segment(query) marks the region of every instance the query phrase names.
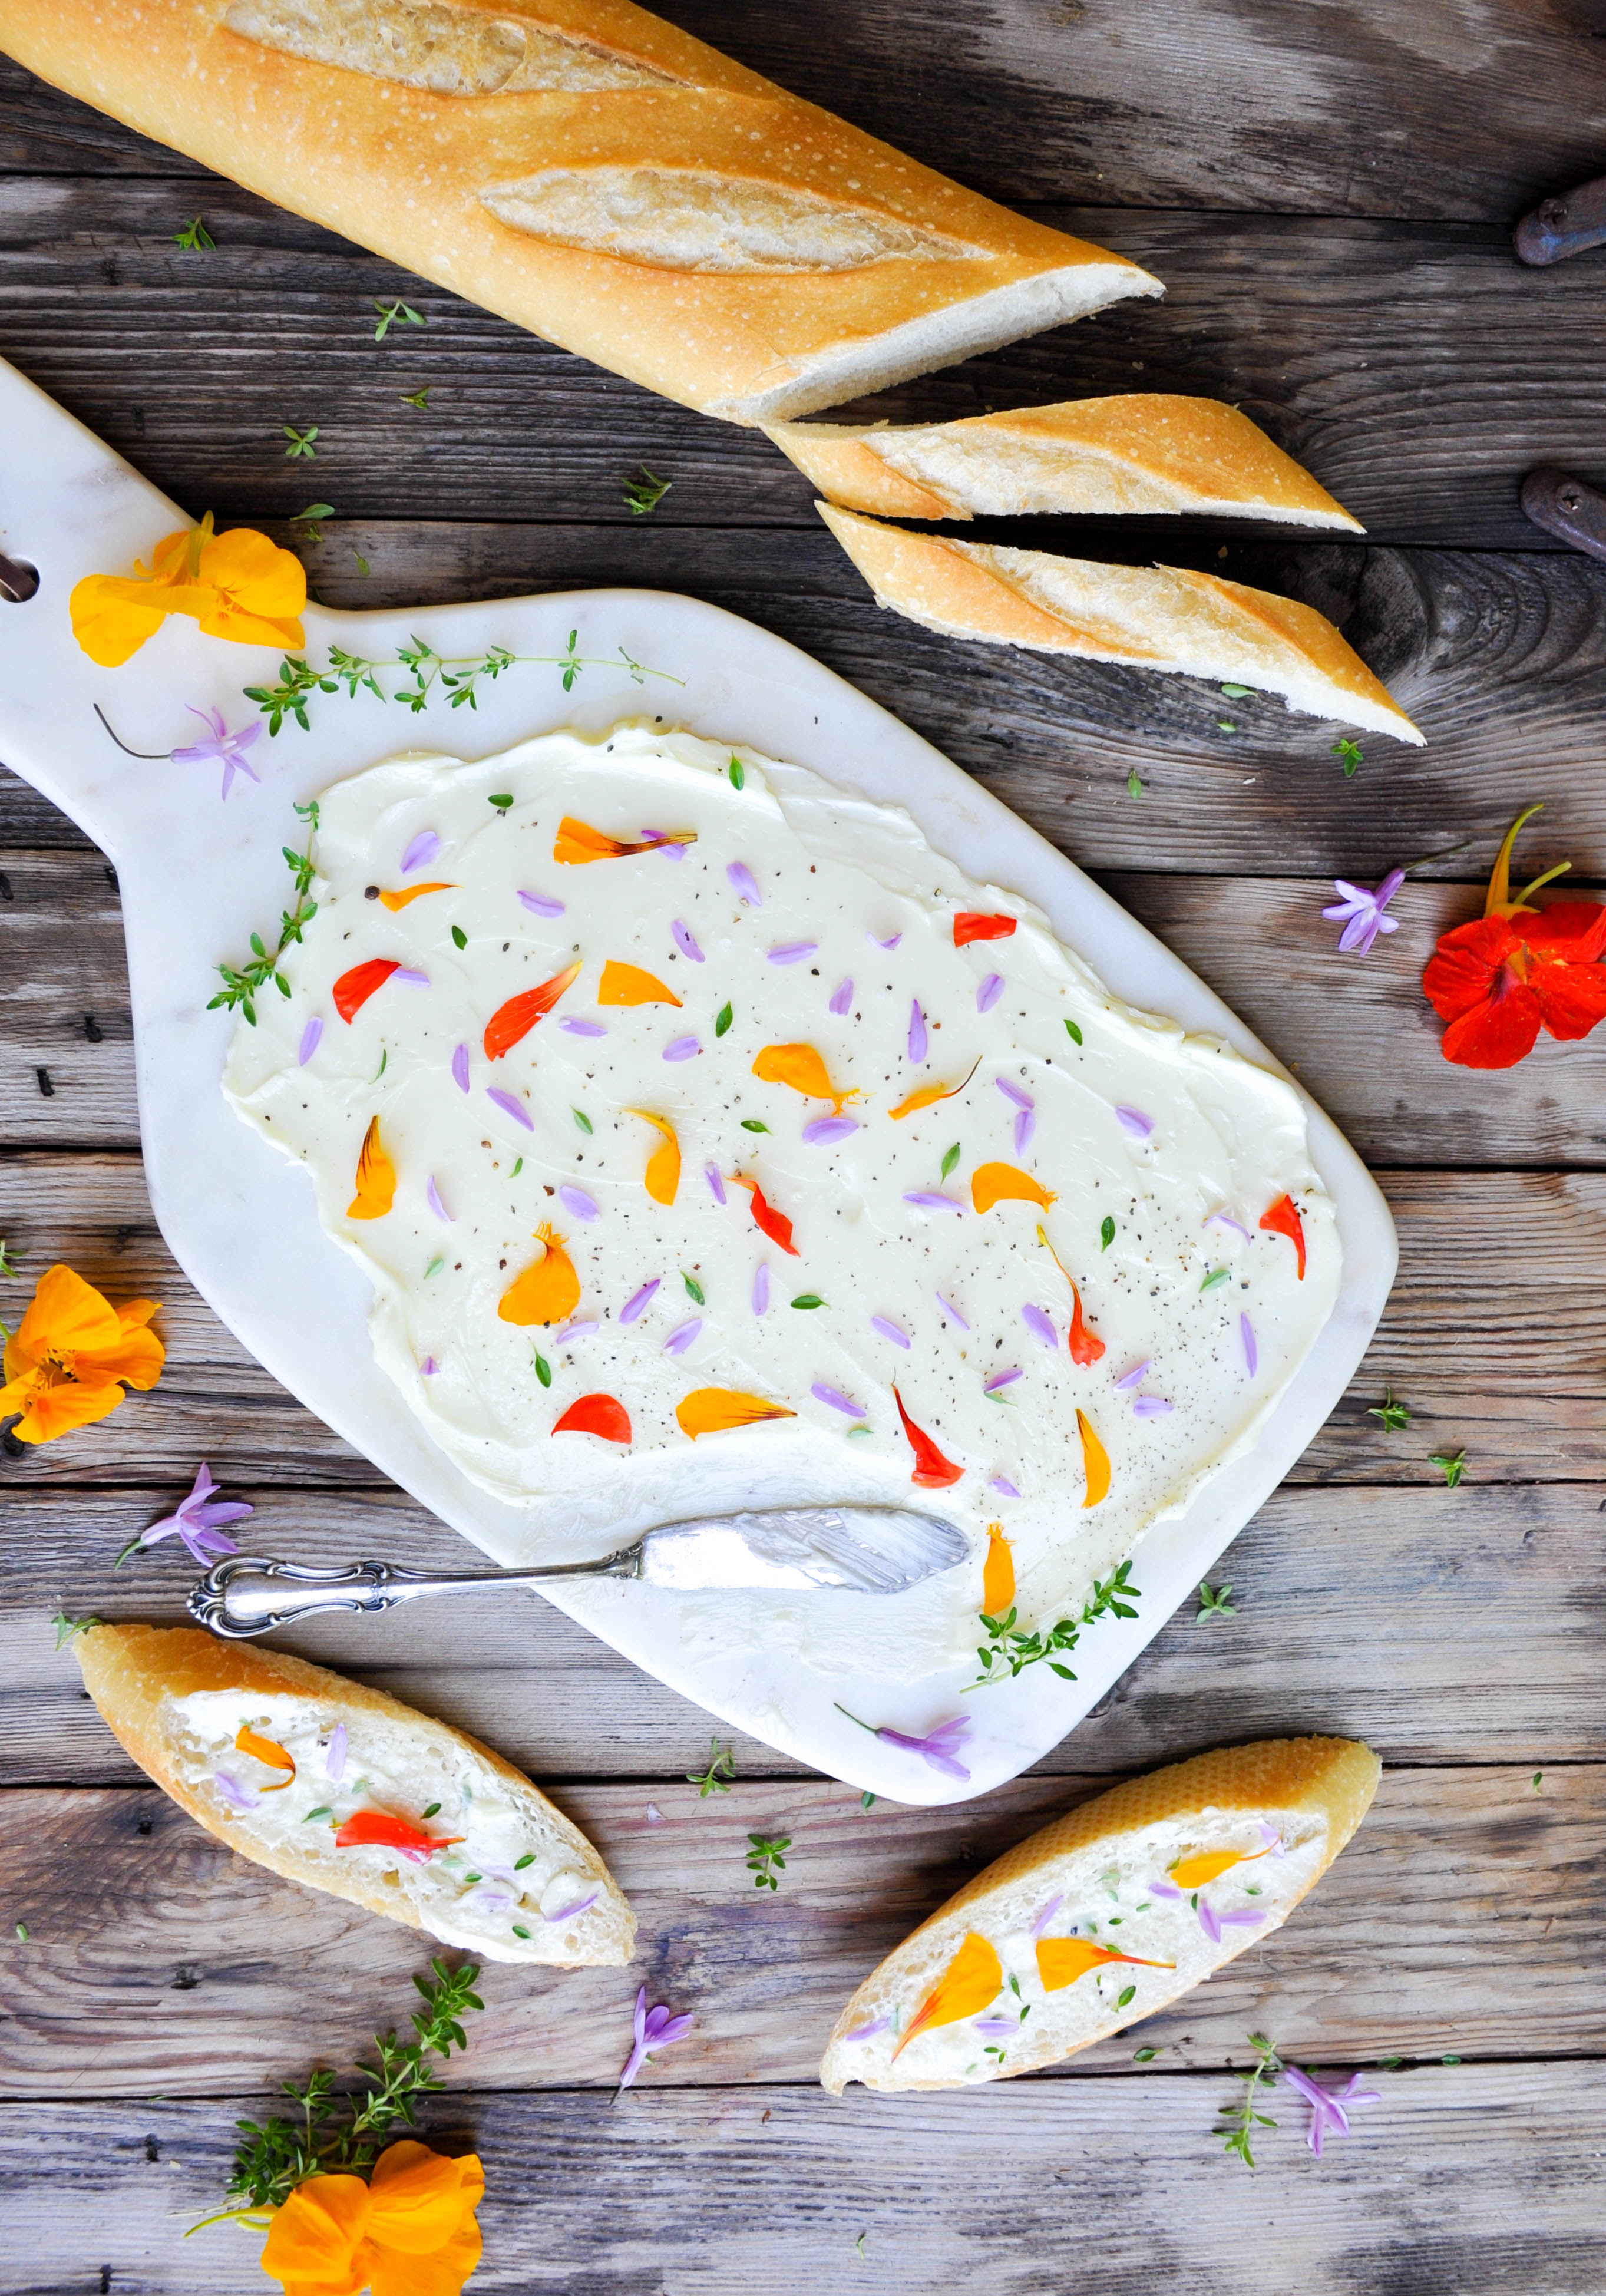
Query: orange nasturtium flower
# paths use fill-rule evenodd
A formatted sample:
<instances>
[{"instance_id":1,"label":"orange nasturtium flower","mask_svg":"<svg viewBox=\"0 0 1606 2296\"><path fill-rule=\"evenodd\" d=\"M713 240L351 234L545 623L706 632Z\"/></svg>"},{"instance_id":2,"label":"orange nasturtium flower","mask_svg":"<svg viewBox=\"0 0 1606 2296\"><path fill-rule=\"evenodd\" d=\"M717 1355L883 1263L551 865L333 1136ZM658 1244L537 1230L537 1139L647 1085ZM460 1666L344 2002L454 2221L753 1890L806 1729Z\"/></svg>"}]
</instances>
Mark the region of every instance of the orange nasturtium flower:
<instances>
[{"instance_id":1,"label":"orange nasturtium flower","mask_svg":"<svg viewBox=\"0 0 1606 2296\"><path fill-rule=\"evenodd\" d=\"M4 1348L4 1385L0 1388L0 1416L22 1414L12 1432L24 1443L44 1443L105 1417L125 1399L124 1383L143 1390L155 1386L166 1350L148 1327L158 1304L141 1298L114 1309L102 1294L65 1265L56 1264L43 1273L17 1332Z\"/></svg>"},{"instance_id":2,"label":"orange nasturtium flower","mask_svg":"<svg viewBox=\"0 0 1606 2296\"><path fill-rule=\"evenodd\" d=\"M937 1083L924 1086L913 1093L889 1111L892 1120L898 1120L959 1095L968 1086L980 1063L979 1055L971 1069L963 1079L954 1084Z\"/></svg>"},{"instance_id":3,"label":"orange nasturtium flower","mask_svg":"<svg viewBox=\"0 0 1606 2296\"><path fill-rule=\"evenodd\" d=\"M458 2296L480 2259L482 2243L474 2212L484 2191L484 2175L477 2155L447 2160L415 2140L402 2140L381 2152L366 2184L356 2175L315 2176L298 2186L274 2213L261 2258L263 2272L282 2283L287 2296L358 2296L364 2289L377 2296Z\"/></svg>"},{"instance_id":4,"label":"orange nasturtium flower","mask_svg":"<svg viewBox=\"0 0 1606 2296\"><path fill-rule=\"evenodd\" d=\"M1081 1367L1088 1367L1099 1361L1106 1351L1104 1343L1088 1329L1085 1322L1078 1288L1052 1243L1044 1226L1039 1223L1037 1233L1039 1242L1047 1248L1069 1285L1072 1295L1072 1315L1068 1344L1072 1361Z\"/></svg>"},{"instance_id":5,"label":"orange nasturtium flower","mask_svg":"<svg viewBox=\"0 0 1606 2296\"><path fill-rule=\"evenodd\" d=\"M1260 1229L1285 1236L1293 1243L1296 1250L1298 1280L1303 1282L1306 1274L1307 1250L1303 1224L1298 1209L1288 1193L1284 1193L1267 1210L1258 1223Z\"/></svg>"},{"instance_id":6,"label":"orange nasturtium flower","mask_svg":"<svg viewBox=\"0 0 1606 2296\"><path fill-rule=\"evenodd\" d=\"M543 1256L523 1270L504 1293L498 1306L498 1319L520 1326L564 1323L572 1316L580 1300L581 1285L563 1237L544 1221L534 1233L544 1248Z\"/></svg>"},{"instance_id":7,"label":"orange nasturtium flower","mask_svg":"<svg viewBox=\"0 0 1606 2296\"><path fill-rule=\"evenodd\" d=\"M1077 1416L1084 1457L1086 1488L1083 1505L1084 1511L1096 1506L1108 1496L1111 1479L1110 1463L1106 1450L1086 1414L1078 1407Z\"/></svg>"},{"instance_id":8,"label":"orange nasturtium flower","mask_svg":"<svg viewBox=\"0 0 1606 2296\"><path fill-rule=\"evenodd\" d=\"M1016 1589L1015 1574L1010 1542L1004 1538L1002 1523L991 1522L987 1526L989 1543L984 1567L982 1615L993 1619L1002 1619L1014 1601Z\"/></svg>"},{"instance_id":9,"label":"orange nasturtium flower","mask_svg":"<svg viewBox=\"0 0 1606 2296\"><path fill-rule=\"evenodd\" d=\"M652 1126L662 1136L661 1144L650 1155L643 1181L650 1198L665 1207L674 1205L681 1177L682 1159L676 1133L667 1120L640 1109L630 1109L624 1111Z\"/></svg>"},{"instance_id":10,"label":"orange nasturtium flower","mask_svg":"<svg viewBox=\"0 0 1606 2296\"><path fill-rule=\"evenodd\" d=\"M971 1187L974 1210L982 1214L1000 1201L1016 1200L1034 1202L1045 1210L1055 1201L1055 1195L1029 1175L1016 1167L1000 1162L987 1162L978 1167L972 1176Z\"/></svg>"},{"instance_id":11,"label":"orange nasturtium flower","mask_svg":"<svg viewBox=\"0 0 1606 2296\"><path fill-rule=\"evenodd\" d=\"M74 635L82 649L101 667L118 667L128 660L157 630L167 615L178 612L195 619L203 633L242 644L299 648L306 642L299 618L307 598L306 573L299 559L257 531L242 528L215 535L211 512L199 526L168 536L154 547L149 570L137 562L133 577L95 574L81 578L70 593L70 611Z\"/></svg>"},{"instance_id":12,"label":"orange nasturtium flower","mask_svg":"<svg viewBox=\"0 0 1606 2296\"><path fill-rule=\"evenodd\" d=\"M678 1008L683 1001L654 975L642 968L610 959L603 965L596 1001L603 1005L635 1006L646 1004L663 1004Z\"/></svg>"},{"instance_id":13,"label":"orange nasturtium flower","mask_svg":"<svg viewBox=\"0 0 1606 2296\"><path fill-rule=\"evenodd\" d=\"M911 1479L918 1486L933 1488L945 1488L961 1480L965 1470L945 1456L930 1437L910 1418L895 1383L893 1392L904 1431L914 1452L916 1464Z\"/></svg>"},{"instance_id":14,"label":"orange nasturtium flower","mask_svg":"<svg viewBox=\"0 0 1606 2296\"><path fill-rule=\"evenodd\" d=\"M946 1971L911 2020L893 2054L895 2058L922 2031L962 2021L987 2008L1003 1987L1004 1980L1000 1958L992 1945L977 1932L968 1933Z\"/></svg>"},{"instance_id":15,"label":"orange nasturtium flower","mask_svg":"<svg viewBox=\"0 0 1606 2296\"><path fill-rule=\"evenodd\" d=\"M381 1142L378 1116L372 1119L364 1137L356 1168L354 1197L347 1210L348 1218L366 1220L385 1217L392 1209L397 1181L396 1166Z\"/></svg>"},{"instance_id":16,"label":"orange nasturtium flower","mask_svg":"<svg viewBox=\"0 0 1606 2296\"><path fill-rule=\"evenodd\" d=\"M705 1387L690 1392L676 1407L676 1418L684 1433L693 1439L702 1435L797 1415L791 1409L747 1392Z\"/></svg>"},{"instance_id":17,"label":"orange nasturtium flower","mask_svg":"<svg viewBox=\"0 0 1606 2296\"><path fill-rule=\"evenodd\" d=\"M1180 1860L1168 1870L1167 1878L1180 1890L1189 1891L1202 1887L1238 1864L1254 1861L1269 1854L1270 1843L1266 1848L1253 1852L1233 1850L1198 1853Z\"/></svg>"},{"instance_id":18,"label":"orange nasturtium flower","mask_svg":"<svg viewBox=\"0 0 1606 2296\"><path fill-rule=\"evenodd\" d=\"M1082 1938L1043 1939L1036 1946L1039 1974L1046 1992L1063 1989L1093 1969L1116 1963L1174 1970L1175 1963L1155 1961L1110 1950Z\"/></svg>"},{"instance_id":19,"label":"orange nasturtium flower","mask_svg":"<svg viewBox=\"0 0 1606 2296\"><path fill-rule=\"evenodd\" d=\"M687 830L656 834L635 841L622 841L574 817L562 816L554 843L553 860L561 865L578 865L614 857L621 857L654 851L666 845L686 845L696 841L696 832Z\"/></svg>"},{"instance_id":20,"label":"orange nasturtium flower","mask_svg":"<svg viewBox=\"0 0 1606 2296\"><path fill-rule=\"evenodd\" d=\"M546 982L520 993L504 1003L488 1022L483 1037L484 1052L491 1061L503 1057L551 1012L579 975L583 966L577 962Z\"/></svg>"},{"instance_id":21,"label":"orange nasturtium flower","mask_svg":"<svg viewBox=\"0 0 1606 2296\"><path fill-rule=\"evenodd\" d=\"M816 1048L806 1042L764 1046L752 1064L752 1074L763 1081L786 1086L803 1096L832 1100L835 1115L840 1115L846 1103L863 1097L856 1088L840 1092L832 1082L825 1062Z\"/></svg>"}]
</instances>

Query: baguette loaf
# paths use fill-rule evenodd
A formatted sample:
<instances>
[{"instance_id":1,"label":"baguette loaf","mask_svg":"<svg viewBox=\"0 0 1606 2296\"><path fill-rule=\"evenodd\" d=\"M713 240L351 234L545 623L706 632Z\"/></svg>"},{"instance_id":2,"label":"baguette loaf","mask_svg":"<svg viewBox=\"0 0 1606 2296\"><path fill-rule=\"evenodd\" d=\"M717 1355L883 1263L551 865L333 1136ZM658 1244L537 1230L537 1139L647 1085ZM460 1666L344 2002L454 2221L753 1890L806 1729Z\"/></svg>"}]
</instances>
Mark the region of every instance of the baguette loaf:
<instances>
[{"instance_id":1,"label":"baguette loaf","mask_svg":"<svg viewBox=\"0 0 1606 2296\"><path fill-rule=\"evenodd\" d=\"M1420 746L1424 738L1325 617L1300 603L1209 575L1160 567L1136 570L908 531L819 502L819 512L873 590L877 603L946 636L1234 682L1282 695L1291 710L1341 719Z\"/></svg>"},{"instance_id":2,"label":"baguette loaf","mask_svg":"<svg viewBox=\"0 0 1606 2296\"><path fill-rule=\"evenodd\" d=\"M489 1959L575 1966L629 1961L636 1920L594 1847L521 1773L484 1744L389 1697L293 1656L221 1641L199 1629L100 1625L74 1641L86 1684L108 1726L138 1765L197 1822L254 1862ZM356 1813L399 1824L392 1840L338 1841ZM406 1834L454 1844L420 1851Z\"/></svg>"},{"instance_id":3,"label":"baguette loaf","mask_svg":"<svg viewBox=\"0 0 1606 2296\"><path fill-rule=\"evenodd\" d=\"M1000 209L761 78L626 0L143 0L137 8L86 0L0 0L0 46L41 77L169 145L510 319L688 406L746 424L807 413L1139 294L1163 291L1137 265Z\"/></svg>"},{"instance_id":4,"label":"baguette loaf","mask_svg":"<svg viewBox=\"0 0 1606 2296\"><path fill-rule=\"evenodd\" d=\"M1360 525L1297 463L1236 409L1212 399L1163 394L1135 394L1004 412L935 425L865 428L821 424L766 425L767 435L834 504L899 520L971 519L974 515L1209 512L1362 532Z\"/></svg>"},{"instance_id":5,"label":"baguette loaf","mask_svg":"<svg viewBox=\"0 0 1606 2296\"><path fill-rule=\"evenodd\" d=\"M1042 2069L1156 2012L1280 1926L1351 1838L1371 1804L1381 1772L1377 1759L1364 1743L1316 1736L1213 1751L1119 1785L1052 1824L988 1866L898 1947L859 1988L839 2019L823 2055L820 2079L835 2095L854 2079L879 2089L956 2087Z\"/></svg>"}]
</instances>

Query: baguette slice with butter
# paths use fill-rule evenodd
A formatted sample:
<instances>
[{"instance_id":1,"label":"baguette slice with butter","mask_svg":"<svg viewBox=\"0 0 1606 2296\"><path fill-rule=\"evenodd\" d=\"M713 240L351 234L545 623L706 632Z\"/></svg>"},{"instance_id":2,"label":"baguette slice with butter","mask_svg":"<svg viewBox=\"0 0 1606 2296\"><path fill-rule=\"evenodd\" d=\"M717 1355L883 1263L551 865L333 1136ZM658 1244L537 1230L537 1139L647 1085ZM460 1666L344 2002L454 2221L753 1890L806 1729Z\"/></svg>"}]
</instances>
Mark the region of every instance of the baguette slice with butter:
<instances>
[{"instance_id":1,"label":"baguette slice with butter","mask_svg":"<svg viewBox=\"0 0 1606 2296\"><path fill-rule=\"evenodd\" d=\"M872 587L878 603L946 636L1238 683L1281 695L1291 710L1340 719L1421 747L1424 738L1329 620L1308 606L1212 576L1162 567L1127 568L905 530L819 501L820 514Z\"/></svg>"},{"instance_id":2,"label":"baguette slice with butter","mask_svg":"<svg viewBox=\"0 0 1606 2296\"><path fill-rule=\"evenodd\" d=\"M290 1880L317 1888L488 1959L575 1966L627 1963L634 1948L635 1917L592 1844L519 1770L480 1742L390 1698L295 1657L221 1641L199 1629L97 1625L74 1642L85 1681L105 1721L136 1763L196 1821L244 1856Z\"/></svg>"},{"instance_id":3,"label":"baguette slice with butter","mask_svg":"<svg viewBox=\"0 0 1606 2296\"><path fill-rule=\"evenodd\" d=\"M747 424L807 413L1161 286L1135 263L1004 210L782 89L624 0L0 0L0 47L46 80L225 175L564 347L698 409Z\"/></svg>"},{"instance_id":4,"label":"baguette slice with butter","mask_svg":"<svg viewBox=\"0 0 1606 2296\"><path fill-rule=\"evenodd\" d=\"M1381 1765L1364 1743L1315 1736L1215 1751L1115 1787L1046 1827L988 1866L898 1947L859 1988L837 2021L820 2067L823 2085L838 2095L851 2079L881 2089L956 2087L1043 2069L1155 2013L1281 1926L1354 1834L1375 1794Z\"/></svg>"},{"instance_id":5,"label":"baguette slice with butter","mask_svg":"<svg viewBox=\"0 0 1606 2296\"><path fill-rule=\"evenodd\" d=\"M767 435L832 503L849 510L902 520L968 520L976 515L1216 513L1357 532L1364 530L1312 477L1236 409L1212 399L1167 394L1133 394L1003 412L938 424L865 428L821 423L766 425Z\"/></svg>"}]
</instances>

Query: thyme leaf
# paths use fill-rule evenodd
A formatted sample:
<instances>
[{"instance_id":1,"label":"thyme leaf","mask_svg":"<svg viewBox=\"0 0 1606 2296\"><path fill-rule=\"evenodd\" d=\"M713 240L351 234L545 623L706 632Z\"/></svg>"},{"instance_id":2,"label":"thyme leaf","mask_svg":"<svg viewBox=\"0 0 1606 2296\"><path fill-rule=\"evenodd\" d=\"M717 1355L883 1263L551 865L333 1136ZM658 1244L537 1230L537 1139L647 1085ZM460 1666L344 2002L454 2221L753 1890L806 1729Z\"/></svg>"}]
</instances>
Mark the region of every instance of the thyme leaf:
<instances>
[{"instance_id":1,"label":"thyme leaf","mask_svg":"<svg viewBox=\"0 0 1606 2296\"><path fill-rule=\"evenodd\" d=\"M728 1792L735 1775L733 1751L728 1747L721 1750L717 1735L710 1739L710 1763L703 1774L685 1773L686 1782L699 1787L700 1799L706 1799L710 1794Z\"/></svg>"},{"instance_id":2,"label":"thyme leaf","mask_svg":"<svg viewBox=\"0 0 1606 2296\"><path fill-rule=\"evenodd\" d=\"M216 242L205 225L201 216L198 214L178 231L170 235L171 242L183 251L215 251Z\"/></svg>"},{"instance_id":3,"label":"thyme leaf","mask_svg":"<svg viewBox=\"0 0 1606 2296\"><path fill-rule=\"evenodd\" d=\"M785 1858L783 1853L791 1847L791 1837L767 1837L757 1833L750 1833L747 1838L752 1846L745 1860L748 1869L753 1873L755 1888L778 1890L780 1882L776 1876L785 1871Z\"/></svg>"},{"instance_id":4,"label":"thyme leaf","mask_svg":"<svg viewBox=\"0 0 1606 2296\"><path fill-rule=\"evenodd\" d=\"M373 338L377 341L384 341L393 325L406 325L422 328L426 324L426 316L403 300L396 299L388 302L373 298L373 308L379 316Z\"/></svg>"},{"instance_id":5,"label":"thyme leaf","mask_svg":"<svg viewBox=\"0 0 1606 2296\"><path fill-rule=\"evenodd\" d=\"M271 955L258 932L249 936L252 956L243 967L237 968L220 962L217 968L225 987L208 1002L207 1010L240 1008L249 1026L257 1025L256 999L271 981L286 998L291 995L289 984L278 968L286 948L302 939L305 927L316 912L316 904L307 898L315 871L311 851L318 829L318 802L315 800L293 809L307 824L307 842L302 852L287 846L281 849L292 877L296 898L293 908L282 911L279 938Z\"/></svg>"},{"instance_id":6,"label":"thyme leaf","mask_svg":"<svg viewBox=\"0 0 1606 2296\"><path fill-rule=\"evenodd\" d=\"M73 1639L103 1622L93 1614L76 1619L58 1611L52 1621L56 1632L55 1648L59 1651L70 1644Z\"/></svg>"},{"instance_id":7,"label":"thyme leaf","mask_svg":"<svg viewBox=\"0 0 1606 2296\"><path fill-rule=\"evenodd\" d=\"M658 478L643 463L638 466L635 478L625 485L622 499L635 516L651 514L669 489L674 482Z\"/></svg>"},{"instance_id":8,"label":"thyme leaf","mask_svg":"<svg viewBox=\"0 0 1606 2296\"><path fill-rule=\"evenodd\" d=\"M475 656L444 657L416 634L385 659L360 657L332 644L326 668L315 670L306 657L286 655L281 661L277 684L243 689L268 722L269 734L275 736L287 718L293 718L302 730L310 730L308 709L314 696L345 692L348 700L362 692L419 715L439 692L448 698L448 707L477 709L479 690L517 665L558 667L564 692L570 692L583 668L619 666L609 657L584 657L578 652L578 631L570 631L567 649L559 655L521 655L497 644ZM685 680L638 663L620 647L617 650L635 684L653 676L680 686ZM390 673L402 673L389 691L381 680ZM293 455L303 450L299 445L286 451ZM306 438L316 439L315 425Z\"/></svg>"},{"instance_id":9,"label":"thyme leaf","mask_svg":"<svg viewBox=\"0 0 1606 2296\"><path fill-rule=\"evenodd\" d=\"M1209 1619L1236 1615L1236 1607L1227 1599L1233 1591L1232 1584L1225 1583L1213 1591L1207 1583L1201 1582L1198 1589L1200 1606L1196 1615L1196 1622Z\"/></svg>"},{"instance_id":10,"label":"thyme leaf","mask_svg":"<svg viewBox=\"0 0 1606 2296\"><path fill-rule=\"evenodd\" d=\"M1385 1431L1397 1431L1409 1424L1412 1415L1410 1410L1394 1398L1391 1388L1386 1388L1384 1402L1380 1406L1367 1407L1367 1415L1377 1417Z\"/></svg>"},{"instance_id":11,"label":"thyme leaf","mask_svg":"<svg viewBox=\"0 0 1606 2296\"><path fill-rule=\"evenodd\" d=\"M1245 2083L1244 2095L1233 2104L1221 2110L1215 2133L1225 2137L1225 2151L1236 2154L1250 2169L1255 2168L1250 2140L1256 2127L1275 2127L1275 2121L1256 2109L1256 2101L1262 2084L1274 2081L1282 2070L1282 2062L1273 2044L1263 2035L1250 2034L1248 2038L1256 2054L1256 2063L1249 2072L1236 2076Z\"/></svg>"},{"instance_id":12,"label":"thyme leaf","mask_svg":"<svg viewBox=\"0 0 1606 2296\"><path fill-rule=\"evenodd\" d=\"M1028 1665L1046 1661L1053 1673L1069 1681L1077 1678L1072 1669L1060 1660L1076 1649L1082 1629L1105 1616L1130 1619L1137 1616L1130 1603L1142 1594L1129 1580L1131 1560L1122 1562L1106 1582L1094 1581L1092 1599L1083 1605L1079 1617L1061 1619L1047 1631L1023 1632L1018 1626L1018 1613L1013 1605L1003 1618L982 1615L981 1622L988 1639L976 1651L982 1671L965 1691L1017 1677Z\"/></svg>"}]
</instances>

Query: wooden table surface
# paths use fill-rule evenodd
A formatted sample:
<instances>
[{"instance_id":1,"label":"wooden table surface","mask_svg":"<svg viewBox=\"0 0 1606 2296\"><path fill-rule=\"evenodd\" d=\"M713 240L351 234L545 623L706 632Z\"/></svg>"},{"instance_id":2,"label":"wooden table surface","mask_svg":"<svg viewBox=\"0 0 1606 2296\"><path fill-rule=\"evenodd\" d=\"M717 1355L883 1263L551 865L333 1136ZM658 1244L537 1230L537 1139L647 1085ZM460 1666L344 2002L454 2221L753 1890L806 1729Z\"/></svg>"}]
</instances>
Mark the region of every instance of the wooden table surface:
<instances>
[{"instance_id":1,"label":"wooden table surface","mask_svg":"<svg viewBox=\"0 0 1606 2296\"><path fill-rule=\"evenodd\" d=\"M482 1734L541 1780L600 1843L642 1917L631 1971L487 1974L487 2010L428 2125L486 2158L484 2290L630 2296L843 2291L1448 2296L1599 2292L1605 2099L1606 1675L1606 1032L1489 1076L1447 1066L1418 981L1435 933L1468 916L1505 822L1541 797L1525 873L1571 855L1577 884L1606 875L1606 573L1525 524L1517 486L1542 461L1606 480L1606 251L1544 273L1515 264L1507 226L1535 199L1606 168L1606 40L1595 0L674 0L676 20L971 184L1136 257L1170 291L888 394L875 412L930 417L1127 389L1203 391L1241 405L1366 522L1364 544L1198 521L1037 521L1010 537L1077 552L1200 564L1299 595L1332 614L1426 731L1420 755L1373 737L1347 780L1328 726L1192 682L955 645L879 612L766 442L644 395L120 130L0 62L0 350L186 506L277 532L314 496L335 506L308 569L327 602L360 606L619 582L693 592L779 630L901 714L1102 879L1219 989L1311 1086L1377 1170L1400 1225L1400 1280L1370 1357L1330 1426L1225 1560L1235 1616L1178 1615L1092 1717L1030 1775L979 1803L937 1813L875 1807L738 1738L734 1790L700 1800L709 1722L539 1603L483 1604L304 1632L296 1646ZM176 1620L191 1570L171 1545L116 1573L123 1542L174 1505L204 1457L271 1550L461 1563L463 1548L258 1371L177 1275L143 1194L116 882L100 855L27 786L0 776L0 1229L21 1258L0 1315L59 1257L118 1297L155 1295L170 1354L158 1390L50 1449L0 1439L0 2290L217 2296L262 2287L254 2244L226 2226L180 2242L222 2192L236 2112L406 2013L417 1939L234 1858L141 1779L87 1704L51 1613ZM822 2038L856 1979L977 1863L1110 1779L1219 1742L1313 1729L1366 1737L1387 1775L1356 1843L1289 1926L1172 2011L1049 2076L958 2097L832 2100L814 2082ZM1389 2067L1350 2137L1313 2161L1286 2090L1251 2176L1211 2135L1255 2030L1306 2065ZM1336 955L1325 883L1455 848L1395 901L1402 930L1363 960ZM635 1986L697 2022L616 2105ZM784 1888L758 1896L742 1864L750 1828L793 1837ZM651 517L632 518L622 488L641 462L674 483ZM373 299L403 295L429 322L373 341ZM315 464L286 460L283 424L319 425ZM171 236L200 212L217 250L181 253ZM1397 1432L1368 1414L1390 1386L1413 1415ZM1466 1448L1467 1480L1448 1491L1430 1455Z\"/></svg>"}]
</instances>

